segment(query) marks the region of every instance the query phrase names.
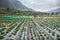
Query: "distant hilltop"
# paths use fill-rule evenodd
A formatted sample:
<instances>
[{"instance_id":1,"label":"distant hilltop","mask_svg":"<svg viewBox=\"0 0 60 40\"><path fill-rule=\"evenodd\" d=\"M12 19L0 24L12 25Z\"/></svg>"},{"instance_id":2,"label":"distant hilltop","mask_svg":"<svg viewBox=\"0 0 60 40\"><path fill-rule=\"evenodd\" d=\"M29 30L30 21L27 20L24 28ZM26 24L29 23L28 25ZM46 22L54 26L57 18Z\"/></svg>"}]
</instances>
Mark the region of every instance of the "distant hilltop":
<instances>
[{"instance_id":1,"label":"distant hilltop","mask_svg":"<svg viewBox=\"0 0 60 40\"><path fill-rule=\"evenodd\" d=\"M11 8L23 11L33 11L33 9L29 8L24 5L19 1L17 0L0 0L0 8Z\"/></svg>"},{"instance_id":2,"label":"distant hilltop","mask_svg":"<svg viewBox=\"0 0 60 40\"><path fill-rule=\"evenodd\" d=\"M60 8L56 8L58 9L54 9L47 12L60 12Z\"/></svg>"}]
</instances>

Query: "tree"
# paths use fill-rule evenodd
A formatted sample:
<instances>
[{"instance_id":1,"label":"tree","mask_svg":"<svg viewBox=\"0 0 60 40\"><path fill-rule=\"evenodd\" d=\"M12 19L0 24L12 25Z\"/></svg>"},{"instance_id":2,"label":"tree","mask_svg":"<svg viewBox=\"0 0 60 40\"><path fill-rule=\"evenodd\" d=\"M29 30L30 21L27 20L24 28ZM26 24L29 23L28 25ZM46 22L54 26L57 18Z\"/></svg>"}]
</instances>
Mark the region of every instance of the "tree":
<instances>
[{"instance_id":1,"label":"tree","mask_svg":"<svg viewBox=\"0 0 60 40\"><path fill-rule=\"evenodd\" d=\"M6 9L9 11L9 8Z\"/></svg>"},{"instance_id":2,"label":"tree","mask_svg":"<svg viewBox=\"0 0 60 40\"><path fill-rule=\"evenodd\" d=\"M53 15L55 13L52 12L51 14Z\"/></svg>"}]
</instances>

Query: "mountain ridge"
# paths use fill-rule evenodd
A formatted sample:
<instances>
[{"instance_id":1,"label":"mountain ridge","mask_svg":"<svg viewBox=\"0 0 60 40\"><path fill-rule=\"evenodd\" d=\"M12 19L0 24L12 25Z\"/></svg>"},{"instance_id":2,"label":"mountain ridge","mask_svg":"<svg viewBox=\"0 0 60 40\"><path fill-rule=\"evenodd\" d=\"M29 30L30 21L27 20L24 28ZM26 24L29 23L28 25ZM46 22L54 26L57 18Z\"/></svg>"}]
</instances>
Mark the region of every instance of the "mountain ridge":
<instances>
[{"instance_id":1,"label":"mountain ridge","mask_svg":"<svg viewBox=\"0 0 60 40\"><path fill-rule=\"evenodd\" d=\"M60 8L58 8L54 9L47 12L60 12Z\"/></svg>"},{"instance_id":2,"label":"mountain ridge","mask_svg":"<svg viewBox=\"0 0 60 40\"><path fill-rule=\"evenodd\" d=\"M11 8L23 11L33 11L33 9L29 8L24 5L18 0L0 0L0 8Z\"/></svg>"}]
</instances>

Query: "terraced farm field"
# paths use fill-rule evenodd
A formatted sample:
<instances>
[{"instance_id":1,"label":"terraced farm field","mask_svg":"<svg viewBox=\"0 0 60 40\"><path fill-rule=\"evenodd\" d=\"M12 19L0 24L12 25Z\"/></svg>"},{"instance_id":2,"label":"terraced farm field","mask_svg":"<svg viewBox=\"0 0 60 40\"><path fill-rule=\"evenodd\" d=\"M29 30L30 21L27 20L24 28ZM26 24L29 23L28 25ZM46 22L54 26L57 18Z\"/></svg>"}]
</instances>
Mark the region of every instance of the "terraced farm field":
<instances>
[{"instance_id":1,"label":"terraced farm field","mask_svg":"<svg viewBox=\"0 0 60 40\"><path fill-rule=\"evenodd\" d=\"M60 18L21 18L17 19L17 18L14 19L10 18L12 19L6 18L8 19L4 18L5 19L1 18L0 19L0 40L60 40Z\"/></svg>"}]
</instances>

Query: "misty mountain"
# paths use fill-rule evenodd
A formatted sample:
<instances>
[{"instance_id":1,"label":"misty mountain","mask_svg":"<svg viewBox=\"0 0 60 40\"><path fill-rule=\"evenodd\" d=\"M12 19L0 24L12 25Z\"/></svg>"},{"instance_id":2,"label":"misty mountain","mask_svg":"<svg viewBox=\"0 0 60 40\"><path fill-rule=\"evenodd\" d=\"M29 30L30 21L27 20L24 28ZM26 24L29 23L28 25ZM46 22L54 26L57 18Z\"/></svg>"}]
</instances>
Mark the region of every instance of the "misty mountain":
<instances>
[{"instance_id":1,"label":"misty mountain","mask_svg":"<svg viewBox=\"0 0 60 40\"><path fill-rule=\"evenodd\" d=\"M20 1L16 0L0 0L0 8L11 8L23 11L32 11L34 10L23 5Z\"/></svg>"},{"instance_id":2,"label":"misty mountain","mask_svg":"<svg viewBox=\"0 0 60 40\"><path fill-rule=\"evenodd\" d=\"M48 12L60 12L60 8L56 8L58 9L51 10Z\"/></svg>"},{"instance_id":3,"label":"misty mountain","mask_svg":"<svg viewBox=\"0 0 60 40\"><path fill-rule=\"evenodd\" d=\"M0 8L5 8L9 7L9 0L0 0Z\"/></svg>"}]
</instances>

